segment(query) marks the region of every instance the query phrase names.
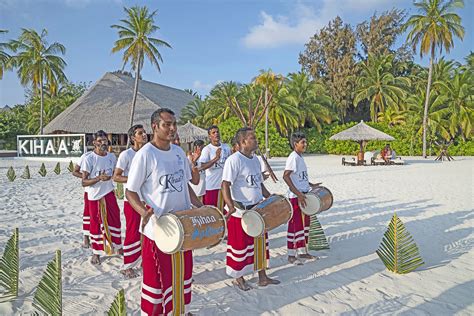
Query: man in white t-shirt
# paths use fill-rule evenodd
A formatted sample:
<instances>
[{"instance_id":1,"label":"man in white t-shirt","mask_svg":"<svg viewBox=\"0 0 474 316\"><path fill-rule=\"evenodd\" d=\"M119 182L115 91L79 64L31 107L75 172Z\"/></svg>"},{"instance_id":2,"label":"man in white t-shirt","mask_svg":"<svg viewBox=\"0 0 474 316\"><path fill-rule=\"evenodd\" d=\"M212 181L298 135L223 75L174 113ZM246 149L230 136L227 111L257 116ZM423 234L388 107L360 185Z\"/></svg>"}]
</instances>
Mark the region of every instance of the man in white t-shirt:
<instances>
[{"instance_id":1,"label":"man in white t-shirt","mask_svg":"<svg viewBox=\"0 0 474 316\"><path fill-rule=\"evenodd\" d=\"M83 187L84 191L83 198L84 202L83 215L83 225L82 223L84 237L83 244L83 248L89 248L90 246L89 232L90 228L90 221L89 202L88 198L87 187ZM82 179L81 165L86 157L93 152L91 151L83 153L79 160L75 165L73 170L72 175L78 178Z\"/></svg>"},{"instance_id":2,"label":"man in white t-shirt","mask_svg":"<svg viewBox=\"0 0 474 316\"><path fill-rule=\"evenodd\" d=\"M279 284L280 281L269 278L266 274L269 259L268 242L268 237L266 233L262 236L254 238L247 235L243 230L241 220L243 213L270 195L263 183L260 163L254 153L258 146L255 132L250 128L240 128L235 136L239 146L239 151L230 156L225 163L223 174L222 186L224 199L229 210L227 214L227 222L228 236L226 262L226 271L228 275L234 278L233 284L244 291L252 289L244 280L244 275L257 271L259 276L258 286L266 286L270 284Z\"/></svg>"},{"instance_id":3,"label":"man in white t-shirt","mask_svg":"<svg viewBox=\"0 0 474 316\"><path fill-rule=\"evenodd\" d=\"M223 210L224 205L221 192L222 174L224 165L226 160L231 154L231 149L227 144L221 143L219 129L217 126L213 125L208 128L208 135L211 143L204 147L201 153L200 161L202 170L205 170L206 174L206 192L203 201L205 205L212 205L217 207L221 210Z\"/></svg>"},{"instance_id":4,"label":"man in white t-shirt","mask_svg":"<svg viewBox=\"0 0 474 316\"><path fill-rule=\"evenodd\" d=\"M125 196L124 199L124 213L126 221L126 226L124 243L123 247L124 263L122 269L122 273L128 278L138 277L138 275L134 270L134 268L139 268L141 260L141 239L139 229L141 217L132 207ZM121 153L120 153L114 173L113 180L118 183L127 183L129 170L133 159L135 155L147 142L147 135L142 124L138 124L132 126L128 131L129 140L131 147Z\"/></svg>"},{"instance_id":5,"label":"man in white t-shirt","mask_svg":"<svg viewBox=\"0 0 474 316\"><path fill-rule=\"evenodd\" d=\"M87 188L88 192L90 219L90 236L93 254L91 261L92 264L100 264L100 255L110 255L114 253L121 253L122 249L121 236L120 210L118 206L114 191L114 186L112 180L112 176L116 163L116 158L114 154L107 152L108 140L107 134L101 130L94 134L94 151L85 158L81 166L82 178L82 185Z\"/></svg>"},{"instance_id":6,"label":"man in white t-shirt","mask_svg":"<svg viewBox=\"0 0 474 316\"><path fill-rule=\"evenodd\" d=\"M126 196L133 208L141 215L142 223L140 228L143 236L142 251L142 261L143 273L141 301L141 310L143 315L163 315L174 314L179 315L188 313L191 300L192 270L193 266L192 251L179 251L173 254L164 254L157 246L161 240L155 240L152 223L154 219L150 220L153 216L158 217L166 213L190 209L192 204L198 207L203 206L188 183L191 179L191 170L189 162L183 150L172 143L177 130L175 114L170 109L160 108L152 114L151 123L153 134L153 139L137 152L132 162L128 176ZM142 198L146 205L142 204Z\"/></svg>"},{"instance_id":7,"label":"man in white t-shirt","mask_svg":"<svg viewBox=\"0 0 474 316\"><path fill-rule=\"evenodd\" d=\"M291 135L291 146L294 150L287 159L283 176L283 178L289 188L288 195L293 208L293 215L288 224L287 240L288 254L288 261L301 266L302 262L299 258L306 259L312 259L316 257L309 254L307 246L309 236L310 216L301 213L300 206L306 207L306 200L305 193L309 192L316 184L309 183L308 176L307 167L302 155L306 151L307 143L306 136L302 133L298 132Z\"/></svg>"},{"instance_id":8,"label":"man in white t-shirt","mask_svg":"<svg viewBox=\"0 0 474 316\"><path fill-rule=\"evenodd\" d=\"M193 168L193 172L197 171L199 175L199 180L198 184L193 184L191 181L191 187L195 193L198 198L202 201L204 196L206 192L206 185L205 187L206 180L206 176L205 171L201 167L202 164L199 160L202 150L204 147L204 141L200 140L196 140L193 145L193 151L188 154L188 158Z\"/></svg>"}]
</instances>

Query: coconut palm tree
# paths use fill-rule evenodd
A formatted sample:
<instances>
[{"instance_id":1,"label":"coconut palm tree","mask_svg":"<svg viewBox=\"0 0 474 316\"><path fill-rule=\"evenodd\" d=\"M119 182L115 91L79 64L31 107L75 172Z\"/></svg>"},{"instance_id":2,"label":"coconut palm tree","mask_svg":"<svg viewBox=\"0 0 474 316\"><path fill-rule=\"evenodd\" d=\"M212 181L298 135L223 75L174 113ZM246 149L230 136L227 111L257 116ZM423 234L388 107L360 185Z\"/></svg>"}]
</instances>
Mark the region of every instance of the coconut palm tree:
<instances>
[{"instance_id":1,"label":"coconut palm tree","mask_svg":"<svg viewBox=\"0 0 474 316\"><path fill-rule=\"evenodd\" d=\"M320 131L322 130L322 124L328 124L338 116L330 111L331 104L331 100L329 96L327 96L323 86L312 81L309 78L306 74L302 72L297 73L290 73L288 76L288 80L285 81L284 87L287 91L286 96L282 98L278 98L278 102L280 105L287 104L298 110L299 121L299 125L303 126L307 123L312 125Z\"/></svg>"},{"instance_id":2,"label":"coconut palm tree","mask_svg":"<svg viewBox=\"0 0 474 316\"><path fill-rule=\"evenodd\" d=\"M378 112L378 121L380 122L384 122L386 123L391 127L398 125L404 125L406 122L406 117L405 115L406 111L398 111L392 108L388 108L383 112Z\"/></svg>"},{"instance_id":3,"label":"coconut palm tree","mask_svg":"<svg viewBox=\"0 0 474 316\"><path fill-rule=\"evenodd\" d=\"M157 47L172 47L166 42L158 38L150 37L160 28L154 24L154 18L158 11L149 12L147 7L134 6L130 8L124 8L128 19L120 19L121 25L115 24L110 27L118 30L119 39L115 41L112 53L124 50L123 57L123 68L130 62L135 74L135 80L133 96L130 113L130 128L133 124L134 115L139 83L140 72L143 67L145 56L152 65L156 66L157 70L161 72L159 62L163 62L162 57Z\"/></svg>"},{"instance_id":4,"label":"coconut palm tree","mask_svg":"<svg viewBox=\"0 0 474 316\"><path fill-rule=\"evenodd\" d=\"M454 37L458 37L462 40L464 36L464 29L461 23L461 17L452 11L465 5L463 0L421 0L414 3L420 14L412 15L404 25L404 30L410 30L407 36L407 41L411 43L415 52L418 45L420 45L420 57L429 53L430 59L428 77L425 96L426 96L423 115L423 155L426 159L426 136L428 113L433 66L436 50L437 48L441 54L443 47L448 53L454 45Z\"/></svg>"},{"instance_id":5,"label":"coconut palm tree","mask_svg":"<svg viewBox=\"0 0 474 316\"><path fill-rule=\"evenodd\" d=\"M378 57L370 54L367 61L359 64L361 71L356 82L357 86L354 101L355 105L364 100L370 101L370 114L373 122L377 122L377 112L384 112L387 107L393 107L399 111L399 105L407 93L407 89L410 85L410 80L406 77L396 77L392 74L393 62L393 55L386 55Z\"/></svg>"},{"instance_id":6,"label":"coconut palm tree","mask_svg":"<svg viewBox=\"0 0 474 316\"><path fill-rule=\"evenodd\" d=\"M180 124L184 124L188 122L188 121L194 124L199 127L206 128L210 125L214 124L210 118L209 120L209 108L206 101L199 98L195 98L195 99L186 105L181 112L180 117Z\"/></svg>"},{"instance_id":7,"label":"coconut palm tree","mask_svg":"<svg viewBox=\"0 0 474 316\"><path fill-rule=\"evenodd\" d=\"M47 31L45 28L39 35L35 30L29 29L22 29L22 33L17 40L10 41L9 45L16 55L12 56L12 65L17 68L17 73L21 84L25 86L31 85L34 94L40 93L40 134L43 134L44 97L43 94L45 85L48 85L51 93L55 93L60 83L66 82L67 79L64 73L64 69L67 64L59 55L65 55L66 49L62 44L55 42L50 45L46 42Z\"/></svg>"},{"instance_id":8,"label":"coconut palm tree","mask_svg":"<svg viewBox=\"0 0 474 316\"><path fill-rule=\"evenodd\" d=\"M227 119L233 115L237 115L231 107L230 104L234 104L234 100L239 94L241 84L231 81L224 81L226 82L221 82L214 86L209 93L209 96L205 100L209 108L208 117L212 119L216 124L221 122Z\"/></svg>"},{"instance_id":9,"label":"coconut palm tree","mask_svg":"<svg viewBox=\"0 0 474 316\"><path fill-rule=\"evenodd\" d=\"M4 71L10 68L10 62L9 64L10 58L11 56L6 51L10 48L9 47L8 43L1 43L0 41L0 80L1 78L2 80ZM9 31L5 30L0 30L0 34L6 33Z\"/></svg>"}]
</instances>

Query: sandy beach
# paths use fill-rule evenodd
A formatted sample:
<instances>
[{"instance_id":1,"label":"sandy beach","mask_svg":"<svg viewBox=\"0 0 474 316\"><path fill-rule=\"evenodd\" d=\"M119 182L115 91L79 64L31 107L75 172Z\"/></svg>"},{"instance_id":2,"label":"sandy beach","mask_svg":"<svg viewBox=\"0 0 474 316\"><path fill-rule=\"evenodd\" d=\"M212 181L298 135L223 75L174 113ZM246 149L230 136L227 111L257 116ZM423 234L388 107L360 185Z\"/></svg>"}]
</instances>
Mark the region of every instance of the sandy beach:
<instances>
[{"instance_id":1,"label":"sandy beach","mask_svg":"<svg viewBox=\"0 0 474 316\"><path fill-rule=\"evenodd\" d=\"M282 226L270 232L270 276L280 279L281 285L258 288L255 274L250 280L253 290L245 293L233 287L225 272L225 244L206 250L194 251L194 276L192 312L199 315L306 315L324 313L331 315L474 315L474 272L473 157L457 157L451 162L436 162L432 159L405 157L406 166L373 166L359 167L341 166L341 156L305 156L311 182L321 182L333 192L334 207L318 216L330 243L330 249L316 252L321 260L305 262L302 267L287 263L286 244L286 226ZM99 315L107 311L115 295L121 288L125 289L128 313L139 316L141 277L126 281L119 271L123 258L116 256L104 259L100 266L94 266L89 262L91 250L82 248L82 188L79 180L67 172L67 163L61 162L62 173L58 176L52 172L56 162L46 162L48 173L44 179L37 173L41 162L9 159L0 159L0 249L1 253L15 226L20 228L20 283L19 297L11 302L0 304L0 315L28 314L34 310L32 304L35 288L47 264L53 257L56 249L62 250L64 315ZM407 275L399 275L389 272L375 253L394 211L398 214L417 243L426 265ZM286 193L286 186L281 179L286 158L275 158L270 161L280 179L279 183L265 182L272 193ZM6 173L9 166L14 166L18 178L12 183L7 180ZM32 179L26 180L19 178L26 163L30 166Z\"/></svg>"}]
</instances>

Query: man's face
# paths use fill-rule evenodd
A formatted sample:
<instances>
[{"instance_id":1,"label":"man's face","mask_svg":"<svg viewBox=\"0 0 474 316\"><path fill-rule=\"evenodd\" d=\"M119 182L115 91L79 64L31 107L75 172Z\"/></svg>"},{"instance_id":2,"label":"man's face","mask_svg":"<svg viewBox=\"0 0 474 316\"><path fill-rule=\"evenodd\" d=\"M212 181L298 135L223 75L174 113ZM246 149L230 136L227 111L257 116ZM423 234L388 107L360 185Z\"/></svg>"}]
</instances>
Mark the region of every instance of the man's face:
<instances>
[{"instance_id":1,"label":"man's face","mask_svg":"<svg viewBox=\"0 0 474 316\"><path fill-rule=\"evenodd\" d=\"M220 136L219 129L215 128L214 128L209 131L209 138L211 142L211 143L216 144L216 143L220 143Z\"/></svg>"},{"instance_id":2,"label":"man's face","mask_svg":"<svg viewBox=\"0 0 474 316\"><path fill-rule=\"evenodd\" d=\"M165 140L171 143L176 138L177 126L176 120L175 116L166 112L160 113L161 120L157 123L152 123L152 128L155 135L161 140Z\"/></svg>"},{"instance_id":3,"label":"man's face","mask_svg":"<svg viewBox=\"0 0 474 316\"><path fill-rule=\"evenodd\" d=\"M299 153L304 153L306 151L307 145L307 140L304 138L299 141L295 143L295 151Z\"/></svg>"},{"instance_id":4,"label":"man's face","mask_svg":"<svg viewBox=\"0 0 474 316\"><path fill-rule=\"evenodd\" d=\"M246 134L246 136L242 143L241 147L244 149L254 152L258 147L258 144L256 136L254 131L248 131Z\"/></svg>"},{"instance_id":5,"label":"man's face","mask_svg":"<svg viewBox=\"0 0 474 316\"><path fill-rule=\"evenodd\" d=\"M135 132L133 137L132 138L133 142L137 144L145 144L148 140L146 132L143 128L138 128Z\"/></svg>"},{"instance_id":6,"label":"man's face","mask_svg":"<svg viewBox=\"0 0 474 316\"><path fill-rule=\"evenodd\" d=\"M105 136L99 136L93 141L95 148L102 152L103 152L107 151L108 141L107 137Z\"/></svg>"}]
</instances>

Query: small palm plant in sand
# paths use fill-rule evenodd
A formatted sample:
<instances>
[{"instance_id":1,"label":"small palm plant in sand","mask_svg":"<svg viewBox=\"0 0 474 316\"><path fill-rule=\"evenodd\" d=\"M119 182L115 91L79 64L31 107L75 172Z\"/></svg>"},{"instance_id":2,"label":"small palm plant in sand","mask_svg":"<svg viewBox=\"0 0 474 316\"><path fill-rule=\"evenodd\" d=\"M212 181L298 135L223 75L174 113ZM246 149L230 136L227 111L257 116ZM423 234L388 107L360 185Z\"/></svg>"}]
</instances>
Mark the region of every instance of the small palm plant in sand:
<instances>
[{"instance_id":1,"label":"small palm plant in sand","mask_svg":"<svg viewBox=\"0 0 474 316\"><path fill-rule=\"evenodd\" d=\"M117 183L116 187L115 192L117 199L123 200L124 198L124 190L123 183Z\"/></svg>"},{"instance_id":2,"label":"small palm plant in sand","mask_svg":"<svg viewBox=\"0 0 474 316\"><path fill-rule=\"evenodd\" d=\"M326 237L323 229L316 215L312 215L311 217L311 221L309 233L309 237L308 246L309 250L319 250L328 249L330 248Z\"/></svg>"},{"instance_id":3,"label":"small palm plant in sand","mask_svg":"<svg viewBox=\"0 0 474 316\"><path fill-rule=\"evenodd\" d=\"M2 288L0 294L0 302L4 302L14 298L18 296L19 270L19 231L16 227L12 236L8 241L6 245L5 250L1 259L0 260L0 288Z\"/></svg>"},{"instance_id":4,"label":"small palm plant in sand","mask_svg":"<svg viewBox=\"0 0 474 316\"><path fill-rule=\"evenodd\" d=\"M412 237L406 229L403 223L397 216L395 212L392 218L387 230L385 233L381 244L376 252L388 270L398 274L406 274L425 264L420 256L418 248Z\"/></svg>"},{"instance_id":5,"label":"small palm plant in sand","mask_svg":"<svg viewBox=\"0 0 474 316\"><path fill-rule=\"evenodd\" d=\"M22 179L31 179L31 175L30 172L29 167L30 166L26 165L22 175L21 176Z\"/></svg>"},{"instance_id":6,"label":"small palm plant in sand","mask_svg":"<svg viewBox=\"0 0 474 316\"><path fill-rule=\"evenodd\" d=\"M74 162L73 164L72 159L69 163L68 167L67 168L68 171L72 173L74 170Z\"/></svg>"},{"instance_id":7,"label":"small palm plant in sand","mask_svg":"<svg viewBox=\"0 0 474 316\"><path fill-rule=\"evenodd\" d=\"M62 172L61 171L60 163L58 162L55 167L54 170L53 170L56 175L58 175Z\"/></svg>"},{"instance_id":8,"label":"small palm plant in sand","mask_svg":"<svg viewBox=\"0 0 474 316\"><path fill-rule=\"evenodd\" d=\"M13 167L10 167L7 172L7 174L6 174L9 181L12 182L16 179L16 175L14 170Z\"/></svg>"},{"instance_id":9,"label":"small palm plant in sand","mask_svg":"<svg viewBox=\"0 0 474 316\"><path fill-rule=\"evenodd\" d=\"M61 256L61 251L57 249L55 258L49 262L41 280L37 287L33 302L33 306L41 312L47 315L62 315L62 279Z\"/></svg>"},{"instance_id":10,"label":"small palm plant in sand","mask_svg":"<svg viewBox=\"0 0 474 316\"><path fill-rule=\"evenodd\" d=\"M44 163L42 163L42 164L39 171L37 172L43 177L45 177L47 173L47 171Z\"/></svg>"},{"instance_id":11,"label":"small palm plant in sand","mask_svg":"<svg viewBox=\"0 0 474 316\"><path fill-rule=\"evenodd\" d=\"M121 289L116 296L110 307L110 308L107 314L109 316L126 316L126 307L125 300L124 289Z\"/></svg>"}]
</instances>

